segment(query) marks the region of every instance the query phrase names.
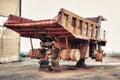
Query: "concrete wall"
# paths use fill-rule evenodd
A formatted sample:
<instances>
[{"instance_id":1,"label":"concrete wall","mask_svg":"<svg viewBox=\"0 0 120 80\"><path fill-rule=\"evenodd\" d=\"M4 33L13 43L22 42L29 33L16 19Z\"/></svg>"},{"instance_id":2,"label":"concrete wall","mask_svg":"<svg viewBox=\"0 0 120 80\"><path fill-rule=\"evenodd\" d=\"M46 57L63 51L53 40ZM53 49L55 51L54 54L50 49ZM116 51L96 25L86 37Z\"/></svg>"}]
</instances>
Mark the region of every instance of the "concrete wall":
<instances>
[{"instance_id":1,"label":"concrete wall","mask_svg":"<svg viewBox=\"0 0 120 80\"><path fill-rule=\"evenodd\" d=\"M20 46L20 35L14 31L10 29L3 27L0 26L0 63L5 63L9 62L18 61L19 60Z\"/></svg>"}]
</instances>

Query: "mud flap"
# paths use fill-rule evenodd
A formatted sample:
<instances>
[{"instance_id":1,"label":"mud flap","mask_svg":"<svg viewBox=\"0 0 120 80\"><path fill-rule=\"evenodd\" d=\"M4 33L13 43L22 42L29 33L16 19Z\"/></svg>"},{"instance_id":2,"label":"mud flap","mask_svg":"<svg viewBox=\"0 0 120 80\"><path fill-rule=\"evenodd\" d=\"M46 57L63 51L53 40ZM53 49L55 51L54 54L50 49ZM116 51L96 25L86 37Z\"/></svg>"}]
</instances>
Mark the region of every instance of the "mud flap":
<instances>
[{"instance_id":1,"label":"mud flap","mask_svg":"<svg viewBox=\"0 0 120 80\"><path fill-rule=\"evenodd\" d=\"M40 71L44 71L49 72L51 71L51 66L49 65L49 61L45 60L41 61L39 61L40 66L39 69Z\"/></svg>"},{"instance_id":2,"label":"mud flap","mask_svg":"<svg viewBox=\"0 0 120 80\"><path fill-rule=\"evenodd\" d=\"M85 59L81 59L76 63L75 67L81 68L85 68L86 67L85 63Z\"/></svg>"}]
</instances>

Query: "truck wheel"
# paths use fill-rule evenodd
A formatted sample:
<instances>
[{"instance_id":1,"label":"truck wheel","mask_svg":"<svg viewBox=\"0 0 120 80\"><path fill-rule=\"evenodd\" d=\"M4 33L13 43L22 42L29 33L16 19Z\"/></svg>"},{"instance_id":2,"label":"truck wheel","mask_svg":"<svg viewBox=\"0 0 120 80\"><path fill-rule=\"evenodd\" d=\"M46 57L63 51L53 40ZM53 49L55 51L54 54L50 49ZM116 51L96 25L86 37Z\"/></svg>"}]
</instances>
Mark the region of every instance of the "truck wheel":
<instances>
[{"instance_id":1,"label":"truck wheel","mask_svg":"<svg viewBox=\"0 0 120 80\"><path fill-rule=\"evenodd\" d=\"M85 59L81 59L76 63L75 67L84 68L86 67L85 63Z\"/></svg>"}]
</instances>

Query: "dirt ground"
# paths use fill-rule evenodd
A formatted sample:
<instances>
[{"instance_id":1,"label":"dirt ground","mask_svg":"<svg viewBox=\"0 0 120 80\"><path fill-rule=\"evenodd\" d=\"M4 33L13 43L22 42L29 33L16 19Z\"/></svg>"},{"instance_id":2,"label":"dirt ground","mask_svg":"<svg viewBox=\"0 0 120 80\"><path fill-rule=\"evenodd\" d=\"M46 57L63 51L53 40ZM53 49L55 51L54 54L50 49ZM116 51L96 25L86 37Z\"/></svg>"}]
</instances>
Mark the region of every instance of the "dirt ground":
<instances>
[{"instance_id":1,"label":"dirt ground","mask_svg":"<svg viewBox=\"0 0 120 80\"><path fill-rule=\"evenodd\" d=\"M94 60L90 59L91 58L86 59L86 68L78 68L74 67L75 63L76 62L67 61L69 62L65 61L62 61L60 62L61 66L61 72L57 73L53 72L47 72L39 71L39 67L38 60L34 59L26 58L22 58L22 62L16 62L4 64L0 64L0 80L120 80L120 57L111 57L107 56L106 59L105 57L102 63L100 62L95 62Z\"/></svg>"}]
</instances>

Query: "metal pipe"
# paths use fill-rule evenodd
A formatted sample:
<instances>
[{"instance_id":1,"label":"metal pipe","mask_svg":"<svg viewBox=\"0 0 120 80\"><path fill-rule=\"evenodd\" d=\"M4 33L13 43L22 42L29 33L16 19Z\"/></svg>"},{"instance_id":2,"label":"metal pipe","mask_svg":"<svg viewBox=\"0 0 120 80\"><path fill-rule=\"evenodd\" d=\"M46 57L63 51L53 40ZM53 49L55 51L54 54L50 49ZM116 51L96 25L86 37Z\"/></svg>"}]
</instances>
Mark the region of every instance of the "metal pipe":
<instances>
[{"instance_id":1,"label":"metal pipe","mask_svg":"<svg viewBox=\"0 0 120 80\"><path fill-rule=\"evenodd\" d=\"M65 37L66 44L66 48L68 48L68 37Z\"/></svg>"},{"instance_id":2,"label":"metal pipe","mask_svg":"<svg viewBox=\"0 0 120 80\"><path fill-rule=\"evenodd\" d=\"M30 37L31 48L33 52L33 49L32 38Z\"/></svg>"}]
</instances>

